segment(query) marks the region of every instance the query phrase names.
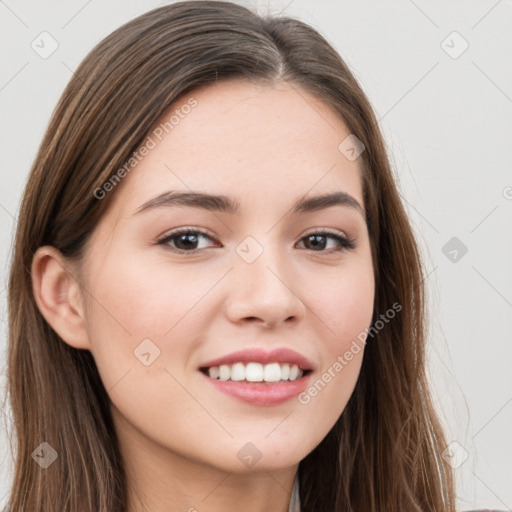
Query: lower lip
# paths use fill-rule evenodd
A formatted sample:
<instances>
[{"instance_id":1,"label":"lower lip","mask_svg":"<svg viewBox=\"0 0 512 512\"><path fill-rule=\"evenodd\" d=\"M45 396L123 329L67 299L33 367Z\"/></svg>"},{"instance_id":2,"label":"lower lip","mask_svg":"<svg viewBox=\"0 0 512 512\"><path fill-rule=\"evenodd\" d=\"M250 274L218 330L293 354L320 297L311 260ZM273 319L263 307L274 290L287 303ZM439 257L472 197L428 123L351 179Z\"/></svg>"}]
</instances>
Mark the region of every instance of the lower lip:
<instances>
[{"instance_id":1,"label":"lower lip","mask_svg":"<svg viewBox=\"0 0 512 512\"><path fill-rule=\"evenodd\" d=\"M311 372L293 381L273 383L250 383L239 381L221 381L210 377L200 372L216 389L226 394L234 397L242 401L257 405L266 406L280 404L286 402L299 394L305 390L310 379Z\"/></svg>"}]
</instances>

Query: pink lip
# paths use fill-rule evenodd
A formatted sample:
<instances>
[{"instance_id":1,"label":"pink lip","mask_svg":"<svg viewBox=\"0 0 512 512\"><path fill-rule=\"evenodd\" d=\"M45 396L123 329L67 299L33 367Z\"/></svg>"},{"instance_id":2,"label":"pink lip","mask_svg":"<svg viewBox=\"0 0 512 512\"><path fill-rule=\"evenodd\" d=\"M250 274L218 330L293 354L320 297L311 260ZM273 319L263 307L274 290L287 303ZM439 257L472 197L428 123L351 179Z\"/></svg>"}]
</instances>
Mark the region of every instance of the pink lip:
<instances>
[{"instance_id":1,"label":"pink lip","mask_svg":"<svg viewBox=\"0 0 512 512\"><path fill-rule=\"evenodd\" d=\"M285 348L275 349L271 351L266 351L260 348L254 348L234 352L227 355L204 363L200 368L209 368L215 366L219 366L223 364L229 365L238 362L248 363L251 362L257 362L264 364L275 362L297 364L302 370L312 370L312 363L306 357L290 349Z\"/></svg>"},{"instance_id":2,"label":"pink lip","mask_svg":"<svg viewBox=\"0 0 512 512\"><path fill-rule=\"evenodd\" d=\"M242 381L221 381L210 377L201 373L216 389L226 394L234 397L242 401L257 405L267 406L280 404L296 396L305 390L308 385L312 373L310 372L300 378L293 381L274 383L250 383Z\"/></svg>"}]
</instances>

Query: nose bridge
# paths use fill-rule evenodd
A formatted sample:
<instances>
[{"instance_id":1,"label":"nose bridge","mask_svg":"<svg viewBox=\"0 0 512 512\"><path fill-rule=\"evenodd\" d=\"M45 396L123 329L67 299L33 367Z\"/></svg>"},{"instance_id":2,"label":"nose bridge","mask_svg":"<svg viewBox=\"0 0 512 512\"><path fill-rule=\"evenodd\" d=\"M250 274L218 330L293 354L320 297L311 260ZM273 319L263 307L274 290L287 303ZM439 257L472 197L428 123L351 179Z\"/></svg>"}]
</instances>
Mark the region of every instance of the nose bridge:
<instances>
[{"instance_id":1,"label":"nose bridge","mask_svg":"<svg viewBox=\"0 0 512 512\"><path fill-rule=\"evenodd\" d=\"M274 323L283 321L292 316L298 316L302 314L302 304L293 288L286 256L279 244L271 242L272 236L254 238L250 235L235 248L233 277L234 281L231 295L230 312L234 319L240 319L244 317L256 317L267 323Z\"/></svg>"},{"instance_id":2,"label":"nose bridge","mask_svg":"<svg viewBox=\"0 0 512 512\"><path fill-rule=\"evenodd\" d=\"M271 294L279 292L284 285L278 277L285 269L285 263L279 248L276 244L271 242L271 236L263 237L259 235L258 240L251 235L245 239L237 246L236 250L235 267L240 280L244 280L255 293L256 291Z\"/></svg>"}]
</instances>

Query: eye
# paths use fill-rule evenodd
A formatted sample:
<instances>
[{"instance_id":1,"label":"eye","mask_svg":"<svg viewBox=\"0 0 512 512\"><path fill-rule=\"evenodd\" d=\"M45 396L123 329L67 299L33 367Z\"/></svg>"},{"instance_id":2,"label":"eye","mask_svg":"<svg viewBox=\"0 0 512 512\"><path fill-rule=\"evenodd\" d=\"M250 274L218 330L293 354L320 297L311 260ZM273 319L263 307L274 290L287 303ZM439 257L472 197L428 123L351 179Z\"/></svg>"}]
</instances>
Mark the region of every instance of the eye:
<instances>
[{"instance_id":1,"label":"eye","mask_svg":"<svg viewBox=\"0 0 512 512\"><path fill-rule=\"evenodd\" d=\"M199 242L201 239L206 240L214 240L214 238L204 231L185 227L174 231L157 240L157 245L167 245L172 251L183 254L186 253L193 253L205 248L205 246L201 247ZM348 236L326 231L309 233L298 242L306 241L306 248L315 252L326 252L328 253L354 249L356 246L354 239ZM335 247L326 250L329 238L335 242Z\"/></svg>"},{"instance_id":2,"label":"eye","mask_svg":"<svg viewBox=\"0 0 512 512\"><path fill-rule=\"evenodd\" d=\"M317 232L311 233L302 238L301 241L307 241L307 245L311 246L305 248L309 249L312 247L313 252L334 252L354 249L356 246L354 239L348 236L327 231ZM328 251L324 250L326 247L328 239L334 240L339 247Z\"/></svg>"},{"instance_id":3,"label":"eye","mask_svg":"<svg viewBox=\"0 0 512 512\"><path fill-rule=\"evenodd\" d=\"M206 239L213 240L213 238L205 232L199 230L188 228L182 228L177 230L176 230L157 241L157 244L162 245L169 245L171 250L180 253L192 253L205 247L197 247L198 243L200 239Z\"/></svg>"}]
</instances>

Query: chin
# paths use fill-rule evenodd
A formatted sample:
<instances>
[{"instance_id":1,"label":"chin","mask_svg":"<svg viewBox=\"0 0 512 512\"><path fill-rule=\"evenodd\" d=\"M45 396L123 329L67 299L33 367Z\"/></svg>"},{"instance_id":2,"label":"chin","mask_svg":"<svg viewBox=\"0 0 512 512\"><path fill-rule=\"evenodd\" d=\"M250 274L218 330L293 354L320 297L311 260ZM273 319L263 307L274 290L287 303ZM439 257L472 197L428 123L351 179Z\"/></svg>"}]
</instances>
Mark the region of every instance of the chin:
<instances>
[{"instance_id":1,"label":"chin","mask_svg":"<svg viewBox=\"0 0 512 512\"><path fill-rule=\"evenodd\" d=\"M221 447L219 457L213 456L214 461L210 460L211 464L224 471L236 473L265 472L279 471L296 465L322 440L305 444L302 436L290 438L276 435L274 439L270 439L274 434L265 439L261 434L253 436L249 435L244 436L244 441L230 440L231 448Z\"/></svg>"}]
</instances>

